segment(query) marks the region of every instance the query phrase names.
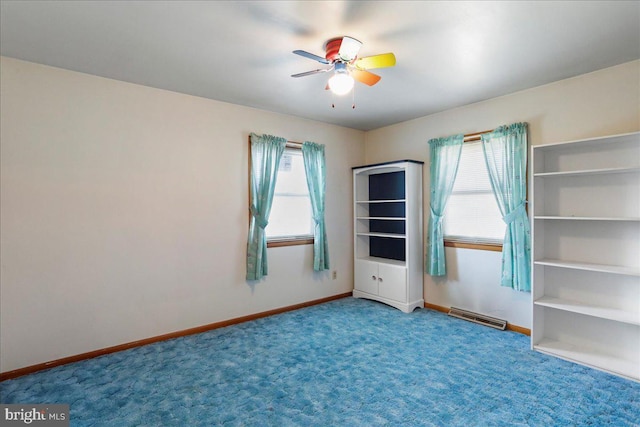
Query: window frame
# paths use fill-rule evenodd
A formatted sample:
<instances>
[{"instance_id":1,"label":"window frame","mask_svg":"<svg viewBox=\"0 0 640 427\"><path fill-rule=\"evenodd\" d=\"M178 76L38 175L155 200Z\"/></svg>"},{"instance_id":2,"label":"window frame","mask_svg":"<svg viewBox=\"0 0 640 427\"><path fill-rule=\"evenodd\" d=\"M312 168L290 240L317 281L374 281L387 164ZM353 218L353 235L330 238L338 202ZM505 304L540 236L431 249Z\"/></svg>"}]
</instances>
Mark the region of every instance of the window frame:
<instances>
[{"instance_id":1,"label":"window frame","mask_svg":"<svg viewBox=\"0 0 640 427\"><path fill-rule=\"evenodd\" d=\"M302 235L304 236L287 237L267 238L267 248L282 247L305 245L314 245L314 235ZM252 167L251 160L251 139L249 135L248 142L248 208L248 222L251 223L251 213L250 209L251 203L251 171ZM287 141L285 148L302 150L302 143L290 141Z\"/></svg>"},{"instance_id":2,"label":"window frame","mask_svg":"<svg viewBox=\"0 0 640 427\"><path fill-rule=\"evenodd\" d=\"M481 250L501 252L503 248L503 244L491 243L471 243L448 239L444 239L444 246L449 247L467 249Z\"/></svg>"}]
</instances>

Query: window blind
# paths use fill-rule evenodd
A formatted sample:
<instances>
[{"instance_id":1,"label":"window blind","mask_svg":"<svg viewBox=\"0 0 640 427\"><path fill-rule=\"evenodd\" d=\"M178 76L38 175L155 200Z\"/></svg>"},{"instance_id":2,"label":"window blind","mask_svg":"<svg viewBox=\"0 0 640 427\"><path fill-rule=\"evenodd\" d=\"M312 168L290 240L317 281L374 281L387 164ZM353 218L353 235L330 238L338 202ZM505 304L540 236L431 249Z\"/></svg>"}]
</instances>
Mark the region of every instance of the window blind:
<instances>
[{"instance_id":1,"label":"window blind","mask_svg":"<svg viewBox=\"0 0 640 427\"><path fill-rule=\"evenodd\" d=\"M313 236L314 221L313 223L311 206L307 184L303 158L301 150L287 147L280 161L273 202L268 225L265 231L268 239L295 238L305 236Z\"/></svg>"},{"instance_id":2,"label":"window blind","mask_svg":"<svg viewBox=\"0 0 640 427\"><path fill-rule=\"evenodd\" d=\"M448 200L443 220L443 228L445 240L471 243L502 244L506 227L494 197L485 163L481 142L463 144L458 171L451 196Z\"/></svg>"}]
</instances>

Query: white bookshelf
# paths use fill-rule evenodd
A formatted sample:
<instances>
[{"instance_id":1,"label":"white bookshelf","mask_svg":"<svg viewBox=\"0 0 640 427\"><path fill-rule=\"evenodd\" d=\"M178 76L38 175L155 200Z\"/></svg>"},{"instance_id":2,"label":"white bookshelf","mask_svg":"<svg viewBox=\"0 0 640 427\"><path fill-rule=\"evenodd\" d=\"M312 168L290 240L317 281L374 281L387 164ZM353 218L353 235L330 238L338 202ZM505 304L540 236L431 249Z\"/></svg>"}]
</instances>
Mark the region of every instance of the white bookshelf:
<instances>
[{"instance_id":1,"label":"white bookshelf","mask_svg":"<svg viewBox=\"0 0 640 427\"><path fill-rule=\"evenodd\" d=\"M409 313L418 307L424 307L423 291L422 204L422 162L410 161L399 161L353 168L354 202L354 297L372 299L382 302Z\"/></svg>"},{"instance_id":2,"label":"white bookshelf","mask_svg":"<svg viewBox=\"0 0 640 427\"><path fill-rule=\"evenodd\" d=\"M536 146L531 147L530 208L532 220L532 284L533 316L531 345L534 350L635 380L640 382L640 132L626 134Z\"/></svg>"}]
</instances>

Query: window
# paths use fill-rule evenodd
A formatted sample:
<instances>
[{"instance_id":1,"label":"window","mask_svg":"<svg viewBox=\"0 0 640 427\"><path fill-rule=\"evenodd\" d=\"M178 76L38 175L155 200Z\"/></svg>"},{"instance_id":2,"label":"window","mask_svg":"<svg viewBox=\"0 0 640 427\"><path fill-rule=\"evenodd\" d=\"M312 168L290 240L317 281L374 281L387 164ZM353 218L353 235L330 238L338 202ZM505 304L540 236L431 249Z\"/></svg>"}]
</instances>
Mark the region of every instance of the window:
<instances>
[{"instance_id":1,"label":"window","mask_svg":"<svg viewBox=\"0 0 640 427\"><path fill-rule=\"evenodd\" d=\"M447 203L443 221L444 240L446 246L457 246L481 249L501 250L506 227L494 196L486 166L481 142L463 143L458 171L451 195Z\"/></svg>"},{"instance_id":2,"label":"window","mask_svg":"<svg viewBox=\"0 0 640 427\"><path fill-rule=\"evenodd\" d=\"M301 149L287 146L280 162L272 206L266 231L268 246L280 246L298 244L313 244L314 224L302 153Z\"/></svg>"}]
</instances>

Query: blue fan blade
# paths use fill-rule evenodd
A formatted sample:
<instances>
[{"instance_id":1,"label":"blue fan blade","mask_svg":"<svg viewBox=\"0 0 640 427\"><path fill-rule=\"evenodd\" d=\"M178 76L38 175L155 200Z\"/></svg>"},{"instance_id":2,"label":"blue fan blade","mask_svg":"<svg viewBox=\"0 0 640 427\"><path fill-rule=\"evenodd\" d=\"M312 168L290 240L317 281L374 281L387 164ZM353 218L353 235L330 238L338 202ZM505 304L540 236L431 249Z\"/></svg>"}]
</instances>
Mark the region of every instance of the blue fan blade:
<instances>
[{"instance_id":1,"label":"blue fan blade","mask_svg":"<svg viewBox=\"0 0 640 427\"><path fill-rule=\"evenodd\" d=\"M326 58L301 50L294 50L293 53L319 62L324 64L328 64L330 63Z\"/></svg>"},{"instance_id":2,"label":"blue fan blade","mask_svg":"<svg viewBox=\"0 0 640 427\"><path fill-rule=\"evenodd\" d=\"M331 71L331 67L330 69L319 69L300 73L291 75L291 77L301 77L315 74L320 73Z\"/></svg>"}]
</instances>

